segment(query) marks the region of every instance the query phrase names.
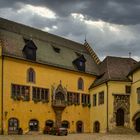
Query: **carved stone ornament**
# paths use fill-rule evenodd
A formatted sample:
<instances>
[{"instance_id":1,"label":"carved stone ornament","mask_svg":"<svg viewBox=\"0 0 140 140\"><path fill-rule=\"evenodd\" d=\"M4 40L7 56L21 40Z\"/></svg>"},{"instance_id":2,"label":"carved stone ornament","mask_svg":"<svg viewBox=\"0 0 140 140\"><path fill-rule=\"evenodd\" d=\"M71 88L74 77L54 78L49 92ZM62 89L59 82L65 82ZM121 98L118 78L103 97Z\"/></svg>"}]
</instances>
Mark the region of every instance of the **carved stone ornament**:
<instances>
[{"instance_id":1,"label":"carved stone ornament","mask_svg":"<svg viewBox=\"0 0 140 140\"><path fill-rule=\"evenodd\" d=\"M117 110L119 109L123 109L124 113L124 125L125 127L129 127L130 125L130 99L129 95L119 95L115 94L114 96L114 100L113 104L114 108L113 115L113 119L111 121L114 125L115 128L116 124L116 118Z\"/></svg>"}]
</instances>

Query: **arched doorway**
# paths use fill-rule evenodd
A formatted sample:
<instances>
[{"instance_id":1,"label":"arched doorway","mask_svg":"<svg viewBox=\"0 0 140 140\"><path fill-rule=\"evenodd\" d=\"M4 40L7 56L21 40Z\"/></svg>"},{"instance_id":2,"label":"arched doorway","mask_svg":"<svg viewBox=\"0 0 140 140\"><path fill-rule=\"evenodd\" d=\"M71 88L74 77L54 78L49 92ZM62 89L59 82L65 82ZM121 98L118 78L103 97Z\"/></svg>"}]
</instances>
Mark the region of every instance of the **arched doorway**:
<instances>
[{"instance_id":1,"label":"arched doorway","mask_svg":"<svg viewBox=\"0 0 140 140\"><path fill-rule=\"evenodd\" d=\"M93 130L95 133L99 133L100 129L100 123L97 121L94 122Z\"/></svg>"},{"instance_id":2,"label":"arched doorway","mask_svg":"<svg viewBox=\"0 0 140 140\"><path fill-rule=\"evenodd\" d=\"M140 132L140 117L136 119L135 123L136 125L135 130L138 132Z\"/></svg>"},{"instance_id":3,"label":"arched doorway","mask_svg":"<svg viewBox=\"0 0 140 140\"><path fill-rule=\"evenodd\" d=\"M69 128L69 122L65 120L63 122L62 120L61 126L65 128Z\"/></svg>"},{"instance_id":4,"label":"arched doorway","mask_svg":"<svg viewBox=\"0 0 140 140\"><path fill-rule=\"evenodd\" d=\"M121 108L119 108L116 113L116 126L124 126L124 110Z\"/></svg>"},{"instance_id":5,"label":"arched doorway","mask_svg":"<svg viewBox=\"0 0 140 140\"><path fill-rule=\"evenodd\" d=\"M77 133L82 133L83 131L83 122L82 121L78 121L76 124L76 129Z\"/></svg>"},{"instance_id":6,"label":"arched doorway","mask_svg":"<svg viewBox=\"0 0 140 140\"><path fill-rule=\"evenodd\" d=\"M54 124L55 123L51 120L47 120L45 123L44 134L49 134L50 131Z\"/></svg>"},{"instance_id":7,"label":"arched doorway","mask_svg":"<svg viewBox=\"0 0 140 140\"><path fill-rule=\"evenodd\" d=\"M46 127L51 127L49 128L53 127L54 123L52 120L47 120L45 124Z\"/></svg>"},{"instance_id":8,"label":"arched doorway","mask_svg":"<svg viewBox=\"0 0 140 140\"><path fill-rule=\"evenodd\" d=\"M29 130L32 131L38 131L39 129L39 124L38 120L34 119L33 119L29 121Z\"/></svg>"},{"instance_id":9,"label":"arched doorway","mask_svg":"<svg viewBox=\"0 0 140 140\"><path fill-rule=\"evenodd\" d=\"M10 134L18 132L19 127L19 123L18 119L14 118L10 118L8 121L8 133L10 133Z\"/></svg>"}]
</instances>

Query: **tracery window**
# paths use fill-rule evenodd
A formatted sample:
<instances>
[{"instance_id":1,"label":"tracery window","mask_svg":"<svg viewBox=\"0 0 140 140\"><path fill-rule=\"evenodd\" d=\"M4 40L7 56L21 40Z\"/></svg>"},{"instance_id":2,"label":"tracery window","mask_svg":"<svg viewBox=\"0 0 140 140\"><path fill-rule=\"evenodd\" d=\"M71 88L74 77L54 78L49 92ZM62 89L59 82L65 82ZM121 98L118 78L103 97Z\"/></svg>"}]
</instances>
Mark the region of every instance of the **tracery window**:
<instances>
[{"instance_id":1,"label":"tracery window","mask_svg":"<svg viewBox=\"0 0 140 140\"><path fill-rule=\"evenodd\" d=\"M84 90L84 82L82 78L80 77L78 80L78 90Z\"/></svg>"},{"instance_id":2,"label":"tracery window","mask_svg":"<svg viewBox=\"0 0 140 140\"><path fill-rule=\"evenodd\" d=\"M35 73L34 69L30 68L27 70L27 81L30 82L35 83Z\"/></svg>"}]
</instances>

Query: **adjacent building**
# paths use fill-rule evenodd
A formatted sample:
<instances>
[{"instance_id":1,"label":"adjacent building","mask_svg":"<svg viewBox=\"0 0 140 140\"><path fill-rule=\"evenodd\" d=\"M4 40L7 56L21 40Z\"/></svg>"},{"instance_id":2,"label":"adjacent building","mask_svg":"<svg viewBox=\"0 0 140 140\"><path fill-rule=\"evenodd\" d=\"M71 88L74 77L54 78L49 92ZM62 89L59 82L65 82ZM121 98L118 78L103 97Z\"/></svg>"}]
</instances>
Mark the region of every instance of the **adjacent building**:
<instances>
[{"instance_id":1,"label":"adjacent building","mask_svg":"<svg viewBox=\"0 0 140 140\"><path fill-rule=\"evenodd\" d=\"M108 56L101 62L94 51L86 41L82 44L36 29L0 18L0 96L0 133L9 134L17 133L18 129L22 127L24 135L30 132L38 132L42 133L45 127L49 127L50 128L54 126L61 127L67 127L70 133L95 132L102 132L104 133L110 131L119 126L120 126L140 131L140 90L139 69L140 67L139 62L137 62L131 58L124 58Z\"/></svg>"}]
</instances>

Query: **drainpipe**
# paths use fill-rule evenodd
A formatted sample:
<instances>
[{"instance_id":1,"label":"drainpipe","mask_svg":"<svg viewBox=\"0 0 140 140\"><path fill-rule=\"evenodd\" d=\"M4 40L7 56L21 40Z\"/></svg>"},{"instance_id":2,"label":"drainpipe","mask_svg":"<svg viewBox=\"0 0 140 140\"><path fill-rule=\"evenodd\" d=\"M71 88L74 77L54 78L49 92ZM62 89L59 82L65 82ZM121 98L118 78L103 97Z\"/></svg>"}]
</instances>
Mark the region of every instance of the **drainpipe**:
<instances>
[{"instance_id":1,"label":"drainpipe","mask_svg":"<svg viewBox=\"0 0 140 140\"><path fill-rule=\"evenodd\" d=\"M1 78L1 134L3 135L4 134L3 125L3 84L4 86L3 81L4 67L4 57L2 55L2 71L1 75L2 73Z\"/></svg>"},{"instance_id":2,"label":"drainpipe","mask_svg":"<svg viewBox=\"0 0 140 140\"><path fill-rule=\"evenodd\" d=\"M106 108L107 110L106 109L107 113L107 129L106 127L107 132L109 132L108 119L108 82L106 82L107 94L107 102L106 106L107 104Z\"/></svg>"}]
</instances>

